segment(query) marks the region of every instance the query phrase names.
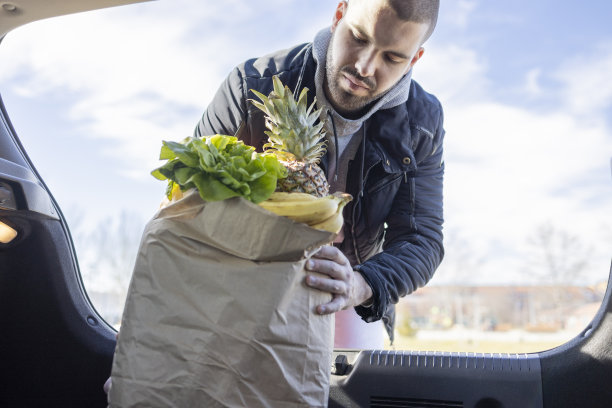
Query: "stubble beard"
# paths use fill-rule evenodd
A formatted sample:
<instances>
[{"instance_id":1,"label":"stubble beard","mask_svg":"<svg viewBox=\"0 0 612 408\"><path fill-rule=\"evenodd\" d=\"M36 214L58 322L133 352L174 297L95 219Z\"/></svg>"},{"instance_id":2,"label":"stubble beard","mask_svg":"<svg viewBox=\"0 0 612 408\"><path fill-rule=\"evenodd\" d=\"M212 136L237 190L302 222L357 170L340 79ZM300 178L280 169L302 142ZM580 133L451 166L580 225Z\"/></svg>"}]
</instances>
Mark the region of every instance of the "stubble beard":
<instances>
[{"instance_id":1,"label":"stubble beard","mask_svg":"<svg viewBox=\"0 0 612 408\"><path fill-rule=\"evenodd\" d=\"M337 112L348 118L358 116L363 110L380 96L375 94L376 88L376 84L373 79L363 77L351 66L338 67L335 62L332 53L332 45L330 41L330 45L327 51L325 81L324 87L327 98ZM343 89L340 84L342 73L346 73L367 85L369 89L369 95L365 96L357 96Z\"/></svg>"}]
</instances>

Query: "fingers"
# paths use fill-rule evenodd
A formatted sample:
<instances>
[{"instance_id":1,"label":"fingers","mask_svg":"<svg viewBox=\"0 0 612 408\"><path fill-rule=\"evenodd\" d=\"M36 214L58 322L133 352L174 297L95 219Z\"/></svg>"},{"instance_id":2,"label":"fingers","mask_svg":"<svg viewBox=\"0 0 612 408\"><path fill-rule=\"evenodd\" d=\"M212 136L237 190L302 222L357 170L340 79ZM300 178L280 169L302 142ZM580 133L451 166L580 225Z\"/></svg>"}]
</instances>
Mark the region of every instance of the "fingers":
<instances>
[{"instance_id":1,"label":"fingers","mask_svg":"<svg viewBox=\"0 0 612 408\"><path fill-rule=\"evenodd\" d=\"M322 247L314 254L313 254L312 258L319 259L325 259L336 263L342 265L350 265L349 261L343 253L339 249L331 245L327 245Z\"/></svg>"},{"instance_id":2,"label":"fingers","mask_svg":"<svg viewBox=\"0 0 612 408\"><path fill-rule=\"evenodd\" d=\"M316 312L321 315L330 314L343 310L346 306L346 298L339 296L334 296L332 300L326 304L320 305L316 307Z\"/></svg>"},{"instance_id":3,"label":"fingers","mask_svg":"<svg viewBox=\"0 0 612 408\"><path fill-rule=\"evenodd\" d=\"M344 281L317 276L309 275L306 278L307 285L313 288L332 294L332 300L326 304L318 305L315 309L317 313L322 315L334 313L347 307L349 300L349 284Z\"/></svg>"},{"instance_id":4,"label":"fingers","mask_svg":"<svg viewBox=\"0 0 612 408\"><path fill-rule=\"evenodd\" d=\"M110 376L106 381L104 385L103 384L103 389L106 394L108 394L110 390L112 384L112 380Z\"/></svg>"},{"instance_id":5,"label":"fingers","mask_svg":"<svg viewBox=\"0 0 612 408\"><path fill-rule=\"evenodd\" d=\"M112 383L112 379L110 376L105 382L103 386L103 389L106 394L108 394L110 390ZM117 332L116 335L116 340L118 340L119 332Z\"/></svg>"},{"instance_id":6,"label":"fingers","mask_svg":"<svg viewBox=\"0 0 612 408\"><path fill-rule=\"evenodd\" d=\"M306 278L306 284L311 287L332 294L332 300L325 304L316 306L316 312L320 314L330 314L341 310L349 306L351 287L353 283L353 270L348 260L342 252L333 246L324 246L311 257L306 263L306 268L310 271L319 273L324 276L309 274Z\"/></svg>"},{"instance_id":7,"label":"fingers","mask_svg":"<svg viewBox=\"0 0 612 408\"><path fill-rule=\"evenodd\" d=\"M348 294L348 286L346 282L341 280L325 278L312 275L308 275L306 278L306 281L309 286L316 289L333 294L340 295L344 295Z\"/></svg>"},{"instance_id":8,"label":"fingers","mask_svg":"<svg viewBox=\"0 0 612 408\"><path fill-rule=\"evenodd\" d=\"M318 272L328 276L333 279L344 281L348 281L353 271L348 261L341 252L341 258L336 257L333 253L324 252L323 255L328 255L332 258L314 256L306 262L306 267L309 271Z\"/></svg>"}]
</instances>

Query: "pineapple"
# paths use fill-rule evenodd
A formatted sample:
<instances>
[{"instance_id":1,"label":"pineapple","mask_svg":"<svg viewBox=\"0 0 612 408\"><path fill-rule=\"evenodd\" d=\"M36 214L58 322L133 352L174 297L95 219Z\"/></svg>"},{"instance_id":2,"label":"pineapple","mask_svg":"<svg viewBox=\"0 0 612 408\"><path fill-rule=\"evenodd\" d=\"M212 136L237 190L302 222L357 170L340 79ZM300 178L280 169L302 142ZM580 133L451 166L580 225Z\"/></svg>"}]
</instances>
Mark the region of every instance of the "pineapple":
<instances>
[{"instance_id":1,"label":"pineapple","mask_svg":"<svg viewBox=\"0 0 612 408\"><path fill-rule=\"evenodd\" d=\"M264 146L264 150L275 154L279 160L288 170L288 176L284 179L279 179L277 185L277 191L286 192L298 192L311 194L318 197L323 197L329 195L329 185L323 171L318 164L325 151L325 141L320 141L324 138L323 121L315 125L320 115L321 110L314 110L315 102L307 108L307 88L303 89L297 101L289 88L283 85L278 77L274 75L273 80L274 89L267 97L259 92L251 90L261 101L250 100L254 105L266 114L266 123L268 142Z\"/></svg>"}]
</instances>

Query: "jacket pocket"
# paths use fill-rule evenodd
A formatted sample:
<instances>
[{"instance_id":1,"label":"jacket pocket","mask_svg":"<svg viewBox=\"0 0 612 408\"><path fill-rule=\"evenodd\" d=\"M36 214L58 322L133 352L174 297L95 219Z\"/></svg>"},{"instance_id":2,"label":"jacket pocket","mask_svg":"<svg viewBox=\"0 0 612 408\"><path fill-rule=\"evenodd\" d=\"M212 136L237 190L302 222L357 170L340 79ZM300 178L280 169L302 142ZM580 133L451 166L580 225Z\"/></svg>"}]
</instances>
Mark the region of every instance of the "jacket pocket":
<instances>
[{"instance_id":1,"label":"jacket pocket","mask_svg":"<svg viewBox=\"0 0 612 408\"><path fill-rule=\"evenodd\" d=\"M389 186L391 184L398 181L404 176L403 172L398 174L391 174L379 180L373 185L366 190L366 194L370 195L371 194L375 194Z\"/></svg>"},{"instance_id":2,"label":"jacket pocket","mask_svg":"<svg viewBox=\"0 0 612 408\"><path fill-rule=\"evenodd\" d=\"M395 196L403 179L403 173L395 173L386 176L376 181L372 186L367 188L362 201L363 220L364 222L361 232L365 234L366 238L365 242L369 245L379 241L384 231L384 224L392 207Z\"/></svg>"}]
</instances>

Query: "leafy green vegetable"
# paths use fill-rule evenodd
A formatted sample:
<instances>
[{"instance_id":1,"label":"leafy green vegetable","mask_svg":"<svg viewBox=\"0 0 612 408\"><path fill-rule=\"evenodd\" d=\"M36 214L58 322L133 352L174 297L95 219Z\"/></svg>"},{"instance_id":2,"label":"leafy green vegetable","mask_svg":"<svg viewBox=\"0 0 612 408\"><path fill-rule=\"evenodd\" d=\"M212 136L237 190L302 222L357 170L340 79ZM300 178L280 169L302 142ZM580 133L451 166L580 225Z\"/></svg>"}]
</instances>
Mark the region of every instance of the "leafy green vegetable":
<instances>
[{"instance_id":1,"label":"leafy green vegetable","mask_svg":"<svg viewBox=\"0 0 612 408\"><path fill-rule=\"evenodd\" d=\"M237 196L241 196L255 203L266 200L274 192L278 178L283 178L287 176L287 170L272 153L256 153L254 147L246 145L235 137L223 135L216 135L203 138L187 138L182 143L163 141L159 159L168 161L150 173L159 180L168 180L167 195L171 199L173 189L177 184L182 191L193 188L197 188L202 199L209 201L218 201Z\"/></svg>"}]
</instances>

